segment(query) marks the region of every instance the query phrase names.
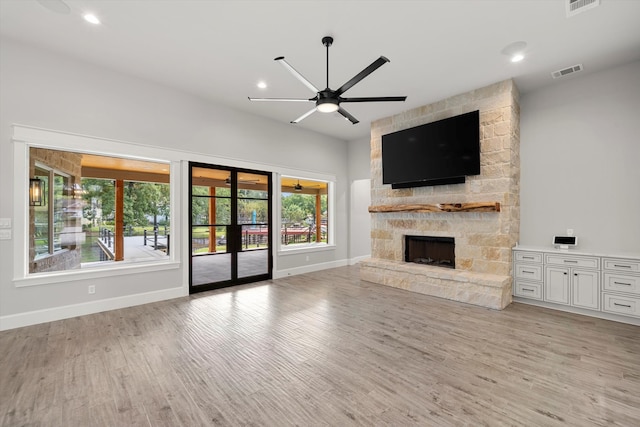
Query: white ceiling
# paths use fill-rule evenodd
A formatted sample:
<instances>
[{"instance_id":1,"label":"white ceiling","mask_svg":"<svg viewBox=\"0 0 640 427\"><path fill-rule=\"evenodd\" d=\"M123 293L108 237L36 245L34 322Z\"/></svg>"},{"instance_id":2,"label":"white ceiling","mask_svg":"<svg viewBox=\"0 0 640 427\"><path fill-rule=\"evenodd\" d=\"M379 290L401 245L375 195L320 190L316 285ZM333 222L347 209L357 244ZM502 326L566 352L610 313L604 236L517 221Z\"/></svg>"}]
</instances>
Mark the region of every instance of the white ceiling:
<instances>
[{"instance_id":1,"label":"white ceiling","mask_svg":"<svg viewBox=\"0 0 640 427\"><path fill-rule=\"evenodd\" d=\"M558 83L549 76L552 71L580 63L585 67L581 75L640 59L640 0L601 0L601 5L570 18L566 17L565 0L522 0L328 1L110 0L65 0L72 10L69 14L54 13L35 0L0 0L0 34L186 91L236 109L287 123L310 109L313 104L249 102L247 97L313 97L312 93L273 59L282 56L317 87L324 88L326 81L326 51L320 40L330 34L335 40L330 52L330 87L336 89L383 54L391 60L347 92L344 97L408 95L405 103L342 104L361 123L352 125L336 113L327 114L315 113L296 126L346 140L367 137L371 121L512 77L522 93ZM527 57L521 63L513 64L500 52L508 43L527 41ZM88 10L103 20L101 26L92 26L80 18ZM264 91L255 86L260 79L270 86Z\"/></svg>"}]
</instances>

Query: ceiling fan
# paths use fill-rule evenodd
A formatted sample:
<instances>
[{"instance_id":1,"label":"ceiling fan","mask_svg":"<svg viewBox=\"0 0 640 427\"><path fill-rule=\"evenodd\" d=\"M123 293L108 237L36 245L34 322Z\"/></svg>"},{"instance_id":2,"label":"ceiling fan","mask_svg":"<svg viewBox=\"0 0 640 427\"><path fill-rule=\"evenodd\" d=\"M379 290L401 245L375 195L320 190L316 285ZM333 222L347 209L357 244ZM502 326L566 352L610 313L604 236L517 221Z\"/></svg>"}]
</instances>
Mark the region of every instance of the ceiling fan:
<instances>
[{"instance_id":1,"label":"ceiling fan","mask_svg":"<svg viewBox=\"0 0 640 427\"><path fill-rule=\"evenodd\" d=\"M248 98L252 101L274 101L297 102L315 102L315 107L290 123L298 123L309 116L316 111L327 113L335 112L336 111L348 120L353 124L357 124L359 121L339 105L346 102L374 102L405 101L407 96L383 97L368 97L346 98L342 96L345 92L358 83L374 71L389 61L386 57L381 56L371 64L336 90L329 88L329 48L333 42L333 37L327 36L322 38L322 44L326 47L327 65L327 84L325 90L320 90L316 87L289 64L285 61L284 57L278 57L274 59L281 64L301 82L308 88L315 93L314 97L308 99L302 98Z\"/></svg>"}]
</instances>

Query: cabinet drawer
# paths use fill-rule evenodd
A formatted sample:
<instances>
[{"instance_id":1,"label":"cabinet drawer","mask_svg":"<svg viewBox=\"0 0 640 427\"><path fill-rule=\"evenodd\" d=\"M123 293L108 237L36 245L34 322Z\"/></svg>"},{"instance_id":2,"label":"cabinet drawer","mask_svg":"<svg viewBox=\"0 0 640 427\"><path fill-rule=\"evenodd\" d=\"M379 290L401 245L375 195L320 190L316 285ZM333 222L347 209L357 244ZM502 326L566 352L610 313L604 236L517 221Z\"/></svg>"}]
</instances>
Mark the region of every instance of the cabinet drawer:
<instances>
[{"instance_id":1,"label":"cabinet drawer","mask_svg":"<svg viewBox=\"0 0 640 427\"><path fill-rule=\"evenodd\" d=\"M604 273L604 289L607 290L622 292L638 294L640 295L640 276L626 275L622 274L610 273Z\"/></svg>"},{"instance_id":2,"label":"cabinet drawer","mask_svg":"<svg viewBox=\"0 0 640 427\"><path fill-rule=\"evenodd\" d=\"M533 265L516 263L515 268L515 277L518 278L537 281L542 281L542 265Z\"/></svg>"},{"instance_id":3,"label":"cabinet drawer","mask_svg":"<svg viewBox=\"0 0 640 427\"><path fill-rule=\"evenodd\" d=\"M533 299L542 300L542 284L529 283L522 281L516 281L514 287L514 295Z\"/></svg>"},{"instance_id":4,"label":"cabinet drawer","mask_svg":"<svg viewBox=\"0 0 640 427\"><path fill-rule=\"evenodd\" d=\"M640 261L634 260L603 258L603 269L620 271L633 272L637 273L640 272Z\"/></svg>"},{"instance_id":5,"label":"cabinet drawer","mask_svg":"<svg viewBox=\"0 0 640 427\"><path fill-rule=\"evenodd\" d=\"M605 293L603 295L603 311L618 314L640 317L640 298L622 296Z\"/></svg>"},{"instance_id":6,"label":"cabinet drawer","mask_svg":"<svg viewBox=\"0 0 640 427\"><path fill-rule=\"evenodd\" d=\"M514 255L515 261L520 262L538 263L542 263L543 257L542 258L542 253L530 252L524 252L516 251Z\"/></svg>"},{"instance_id":7,"label":"cabinet drawer","mask_svg":"<svg viewBox=\"0 0 640 427\"><path fill-rule=\"evenodd\" d=\"M566 255L546 254L546 264L561 265L571 267L576 267L598 269L599 267L599 258L595 257L576 256Z\"/></svg>"}]
</instances>

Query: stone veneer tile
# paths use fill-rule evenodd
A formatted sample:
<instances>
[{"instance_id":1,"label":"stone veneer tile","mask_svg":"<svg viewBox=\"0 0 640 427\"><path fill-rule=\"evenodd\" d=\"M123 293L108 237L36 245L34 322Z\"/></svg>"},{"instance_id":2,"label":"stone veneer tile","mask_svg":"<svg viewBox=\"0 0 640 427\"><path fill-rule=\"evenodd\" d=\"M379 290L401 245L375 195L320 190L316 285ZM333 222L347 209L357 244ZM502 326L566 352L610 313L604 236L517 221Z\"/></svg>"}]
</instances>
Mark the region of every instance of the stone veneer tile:
<instances>
[{"instance_id":1,"label":"stone veneer tile","mask_svg":"<svg viewBox=\"0 0 640 427\"><path fill-rule=\"evenodd\" d=\"M519 94L512 80L507 80L373 122L371 129L371 197L373 205L394 204L451 203L495 201L501 203L501 213L394 213L372 214L372 254L376 266L362 266L362 279L423 293L496 308L504 308L511 300L511 248L519 238L519 178L520 170L519 147ZM381 143L384 134L471 111L480 109L481 131L481 175L468 177L465 184L397 190L382 184ZM445 272L424 271L426 266L401 263L405 234L444 236L456 237L456 269ZM399 265L379 267L385 260ZM488 279L486 275L501 277Z\"/></svg>"}]
</instances>

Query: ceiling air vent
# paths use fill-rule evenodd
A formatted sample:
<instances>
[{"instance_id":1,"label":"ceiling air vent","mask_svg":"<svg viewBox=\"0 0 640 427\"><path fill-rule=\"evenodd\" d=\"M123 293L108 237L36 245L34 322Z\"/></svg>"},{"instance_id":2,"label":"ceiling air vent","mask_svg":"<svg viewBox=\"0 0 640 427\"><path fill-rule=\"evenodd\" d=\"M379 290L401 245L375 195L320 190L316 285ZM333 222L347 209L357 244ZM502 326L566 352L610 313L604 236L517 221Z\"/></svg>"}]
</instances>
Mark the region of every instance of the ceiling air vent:
<instances>
[{"instance_id":1,"label":"ceiling air vent","mask_svg":"<svg viewBox=\"0 0 640 427\"><path fill-rule=\"evenodd\" d=\"M600 5L600 0L566 0L566 5L567 17L571 17L575 15L598 6Z\"/></svg>"},{"instance_id":2,"label":"ceiling air vent","mask_svg":"<svg viewBox=\"0 0 640 427\"><path fill-rule=\"evenodd\" d=\"M551 73L553 78L555 79L563 77L583 70L583 68L582 64L578 64L573 66L562 69Z\"/></svg>"}]
</instances>

